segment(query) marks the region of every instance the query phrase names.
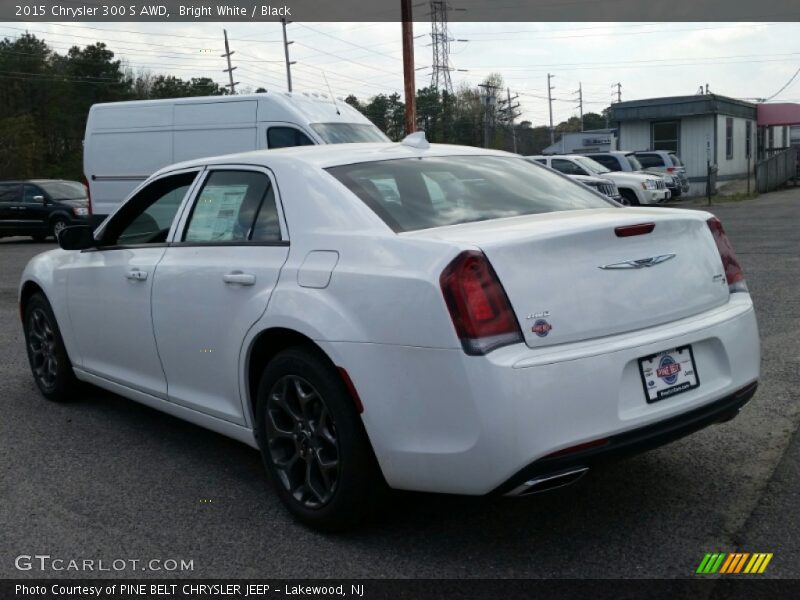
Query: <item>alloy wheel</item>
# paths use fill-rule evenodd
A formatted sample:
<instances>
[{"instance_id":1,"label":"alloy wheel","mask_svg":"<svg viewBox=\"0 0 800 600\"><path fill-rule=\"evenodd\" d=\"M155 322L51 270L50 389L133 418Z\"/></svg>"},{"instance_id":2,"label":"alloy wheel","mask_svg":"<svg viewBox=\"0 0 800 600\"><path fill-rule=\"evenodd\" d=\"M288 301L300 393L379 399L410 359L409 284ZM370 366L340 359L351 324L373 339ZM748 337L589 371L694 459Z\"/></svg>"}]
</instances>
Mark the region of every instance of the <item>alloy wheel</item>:
<instances>
[{"instance_id":1,"label":"alloy wheel","mask_svg":"<svg viewBox=\"0 0 800 600\"><path fill-rule=\"evenodd\" d=\"M266 408L266 430L269 454L281 483L297 502L308 508L317 509L328 503L336 491L340 475L340 455L335 423L323 397L310 382L295 375L286 375L278 380L270 391Z\"/></svg>"},{"instance_id":2,"label":"alloy wheel","mask_svg":"<svg viewBox=\"0 0 800 600\"><path fill-rule=\"evenodd\" d=\"M58 368L57 343L54 330L47 315L43 309L38 307L30 312L28 323L28 346L31 357L31 363L34 375L43 387L48 390L54 388L57 382L58 374Z\"/></svg>"},{"instance_id":3,"label":"alloy wheel","mask_svg":"<svg viewBox=\"0 0 800 600\"><path fill-rule=\"evenodd\" d=\"M66 224L65 222L61 220L57 220L53 225L53 233L57 241L60 233L66 228Z\"/></svg>"}]
</instances>

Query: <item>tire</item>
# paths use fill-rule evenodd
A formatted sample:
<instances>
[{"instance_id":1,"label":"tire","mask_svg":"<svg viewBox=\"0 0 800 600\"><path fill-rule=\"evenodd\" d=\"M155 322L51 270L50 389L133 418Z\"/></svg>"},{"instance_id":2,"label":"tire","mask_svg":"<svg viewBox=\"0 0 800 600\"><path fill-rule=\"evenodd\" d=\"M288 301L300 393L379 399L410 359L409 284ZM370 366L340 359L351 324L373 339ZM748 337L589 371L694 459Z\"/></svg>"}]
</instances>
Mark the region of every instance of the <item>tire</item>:
<instances>
[{"instance_id":1,"label":"tire","mask_svg":"<svg viewBox=\"0 0 800 600\"><path fill-rule=\"evenodd\" d=\"M636 206L640 205L635 193L631 190L627 189L620 189L619 192L623 199L624 203L629 206Z\"/></svg>"},{"instance_id":2,"label":"tire","mask_svg":"<svg viewBox=\"0 0 800 600\"><path fill-rule=\"evenodd\" d=\"M75 376L52 309L46 298L40 293L35 293L29 300L26 306L23 319L24 333L29 362L34 379L42 395L52 401L63 402L75 399L79 388L79 383Z\"/></svg>"},{"instance_id":3,"label":"tire","mask_svg":"<svg viewBox=\"0 0 800 600\"><path fill-rule=\"evenodd\" d=\"M264 463L277 494L288 510L305 525L321 531L339 531L352 527L372 514L385 485L356 408L338 372L326 357L310 348L299 346L283 351L270 361L263 373L257 393L256 432Z\"/></svg>"},{"instance_id":4,"label":"tire","mask_svg":"<svg viewBox=\"0 0 800 600\"><path fill-rule=\"evenodd\" d=\"M61 230L62 230L70 224L68 220L62 217L57 217L52 221L51 226L51 234L55 239L58 243L58 236Z\"/></svg>"}]
</instances>

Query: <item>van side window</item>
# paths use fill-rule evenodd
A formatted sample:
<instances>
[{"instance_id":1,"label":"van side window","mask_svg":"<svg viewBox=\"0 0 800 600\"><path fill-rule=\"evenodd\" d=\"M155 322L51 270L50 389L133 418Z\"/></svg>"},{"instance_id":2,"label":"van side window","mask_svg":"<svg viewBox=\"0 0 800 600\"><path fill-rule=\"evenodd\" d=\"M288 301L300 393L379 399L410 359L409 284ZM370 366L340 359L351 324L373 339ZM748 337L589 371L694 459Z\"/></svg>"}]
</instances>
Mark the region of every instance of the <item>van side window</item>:
<instances>
[{"instance_id":1,"label":"van side window","mask_svg":"<svg viewBox=\"0 0 800 600\"><path fill-rule=\"evenodd\" d=\"M211 172L198 196L184 236L183 241L204 243L219 242L280 241L280 231L274 194L269 178L262 173L250 171L220 171Z\"/></svg>"},{"instance_id":2,"label":"van side window","mask_svg":"<svg viewBox=\"0 0 800 600\"><path fill-rule=\"evenodd\" d=\"M275 127L270 127L267 132L268 149L278 148L310 145L314 145L313 141L301 131L292 127L287 127L277 126Z\"/></svg>"},{"instance_id":3,"label":"van side window","mask_svg":"<svg viewBox=\"0 0 800 600\"><path fill-rule=\"evenodd\" d=\"M9 203L14 202L19 202L21 194L21 185L17 183L12 184L0 184L0 202L5 202Z\"/></svg>"}]
</instances>

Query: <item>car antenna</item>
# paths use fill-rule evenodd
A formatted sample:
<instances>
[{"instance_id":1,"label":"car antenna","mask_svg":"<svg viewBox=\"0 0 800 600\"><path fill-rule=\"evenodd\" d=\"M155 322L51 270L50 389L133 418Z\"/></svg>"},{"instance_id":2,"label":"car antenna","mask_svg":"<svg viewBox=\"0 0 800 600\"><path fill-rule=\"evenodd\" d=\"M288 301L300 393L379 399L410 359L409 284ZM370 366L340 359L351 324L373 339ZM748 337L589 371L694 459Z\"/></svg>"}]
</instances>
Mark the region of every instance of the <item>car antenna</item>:
<instances>
[{"instance_id":1,"label":"car antenna","mask_svg":"<svg viewBox=\"0 0 800 600\"><path fill-rule=\"evenodd\" d=\"M337 115L341 115L341 114L338 108L338 103L337 105L336 99L329 85L325 71L323 71L323 76L325 80L326 85L332 98L337 114Z\"/></svg>"}]
</instances>

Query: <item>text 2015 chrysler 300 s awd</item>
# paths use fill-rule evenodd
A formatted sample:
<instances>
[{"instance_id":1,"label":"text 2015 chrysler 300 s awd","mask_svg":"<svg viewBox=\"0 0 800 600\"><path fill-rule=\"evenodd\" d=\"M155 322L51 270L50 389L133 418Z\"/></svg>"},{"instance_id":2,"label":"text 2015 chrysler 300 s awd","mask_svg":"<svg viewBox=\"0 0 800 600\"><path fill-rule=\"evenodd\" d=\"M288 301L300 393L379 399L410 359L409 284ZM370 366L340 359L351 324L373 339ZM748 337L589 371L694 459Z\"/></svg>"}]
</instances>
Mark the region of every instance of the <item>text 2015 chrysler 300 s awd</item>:
<instances>
[{"instance_id":1,"label":"text 2015 chrysler 300 s awd","mask_svg":"<svg viewBox=\"0 0 800 600\"><path fill-rule=\"evenodd\" d=\"M476 495L492 493L520 495L570 482L598 462L656 446L733 416L752 397L759 375L759 339L753 307L739 263L719 221L709 213L671 209L626 208L550 170L510 154L475 148L430 145L417 133L403 142L273 150L204 159L166 167L149 178L95 232L84 226L68 228L59 237L61 248L39 255L29 262L21 280L20 303L30 364L40 391L53 401L71 398L80 379L258 447L281 499L292 513L309 525L330 529L345 527L367 512L380 487Z\"/></svg>"}]
</instances>

